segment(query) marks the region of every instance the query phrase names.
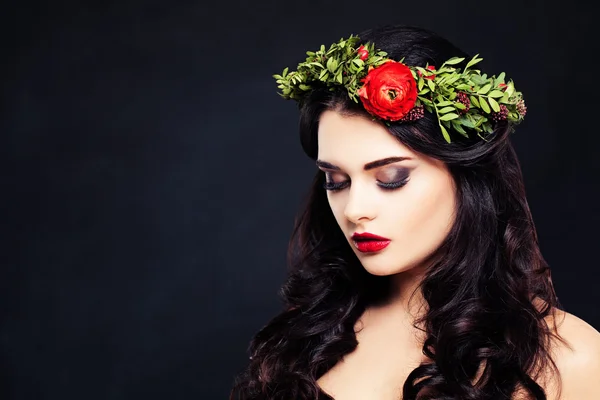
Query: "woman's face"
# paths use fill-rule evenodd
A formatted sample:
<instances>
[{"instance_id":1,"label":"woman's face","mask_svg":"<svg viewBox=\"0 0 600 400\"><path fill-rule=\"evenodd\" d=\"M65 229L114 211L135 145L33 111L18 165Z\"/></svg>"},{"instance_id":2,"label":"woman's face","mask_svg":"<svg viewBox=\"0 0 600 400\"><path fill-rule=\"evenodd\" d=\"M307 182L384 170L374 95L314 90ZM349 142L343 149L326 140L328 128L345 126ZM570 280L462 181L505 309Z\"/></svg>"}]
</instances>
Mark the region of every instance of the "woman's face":
<instances>
[{"instance_id":1,"label":"woman's face","mask_svg":"<svg viewBox=\"0 0 600 400\"><path fill-rule=\"evenodd\" d=\"M336 220L352 248L366 270L373 275L391 275L421 266L435 252L447 235L454 221L456 192L453 179L444 163L430 157L413 152L394 137L381 125L363 116L344 116L335 111L328 110L321 115L318 131L318 167L326 173L327 198ZM388 239L364 241L354 239L353 234L366 232Z\"/></svg>"}]
</instances>

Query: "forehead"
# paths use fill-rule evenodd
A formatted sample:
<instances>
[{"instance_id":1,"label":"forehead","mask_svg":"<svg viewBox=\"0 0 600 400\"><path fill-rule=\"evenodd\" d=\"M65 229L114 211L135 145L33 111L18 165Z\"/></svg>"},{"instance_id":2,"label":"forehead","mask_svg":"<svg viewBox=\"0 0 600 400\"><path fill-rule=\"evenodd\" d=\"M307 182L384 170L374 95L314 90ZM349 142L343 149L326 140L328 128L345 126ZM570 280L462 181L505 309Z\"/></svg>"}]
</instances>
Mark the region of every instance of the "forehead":
<instances>
[{"instance_id":1,"label":"forehead","mask_svg":"<svg viewBox=\"0 0 600 400\"><path fill-rule=\"evenodd\" d=\"M397 139L382 125L362 116L346 116L332 110L327 110L321 116L318 128L318 159L338 165L359 165L378 159L394 156L402 156L414 158L418 158L417 154L404 145Z\"/></svg>"}]
</instances>

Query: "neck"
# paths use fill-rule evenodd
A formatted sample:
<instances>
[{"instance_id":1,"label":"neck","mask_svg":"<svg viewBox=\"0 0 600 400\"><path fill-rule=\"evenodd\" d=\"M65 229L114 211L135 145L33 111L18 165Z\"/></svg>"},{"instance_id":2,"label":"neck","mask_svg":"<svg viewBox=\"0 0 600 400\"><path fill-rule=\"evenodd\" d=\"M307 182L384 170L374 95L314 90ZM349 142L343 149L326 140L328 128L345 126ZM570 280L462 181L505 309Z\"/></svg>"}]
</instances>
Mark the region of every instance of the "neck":
<instances>
[{"instance_id":1,"label":"neck","mask_svg":"<svg viewBox=\"0 0 600 400\"><path fill-rule=\"evenodd\" d=\"M424 275L416 270L409 270L390 277L391 290L385 301L370 305L358 321L356 331L363 335L365 331L386 332L393 332L392 336L406 344L412 343L415 348L420 348L425 338L423 324L416 324L416 321L426 312L425 302L419 287Z\"/></svg>"},{"instance_id":2,"label":"neck","mask_svg":"<svg viewBox=\"0 0 600 400\"><path fill-rule=\"evenodd\" d=\"M410 317L414 320L422 316L425 310L424 305L425 303L419 286L424 276L424 270L421 268L415 268L399 273L390 277L391 281L391 289L390 294L383 306L392 311L404 314Z\"/></svg>"},{"instance_id":3,"label":"neck","mask_svg":"<svg viewBox=\"0 0 600 400\"><path fill-rule=\"evenodd\" d=\"M408 324L412 325L426 313L427 309L427 305L422 293L420 286L430 263L426 262L421 265L399 273L394 275L390 276L390 289L389 294L385 300L375 306L371 307L371 312L384 315L393 319L401 320Z\"/></svg>"}]
</instances>

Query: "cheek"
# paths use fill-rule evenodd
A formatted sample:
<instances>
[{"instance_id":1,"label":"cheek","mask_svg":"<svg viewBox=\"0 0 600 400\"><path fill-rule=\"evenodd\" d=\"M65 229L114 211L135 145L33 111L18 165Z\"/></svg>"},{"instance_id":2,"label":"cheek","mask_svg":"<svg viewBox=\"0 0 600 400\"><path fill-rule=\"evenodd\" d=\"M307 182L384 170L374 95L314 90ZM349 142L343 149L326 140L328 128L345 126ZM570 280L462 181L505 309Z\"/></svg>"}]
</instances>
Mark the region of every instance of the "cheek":
<instances>
[{"instance_id":1,"label":"cheek","mask_svg":"<svg viewBox=\"0 0 600 400\"><path fill-rule=\"evenodd\" d=\"M343 191L338 193L327 192L327 197L329 205L336 220L339 226L343 229L346 219L344 215L345 203L345 196Z\"/></svg>"},{"instance_id":2,"label":"cheek","mask_svg":"<svg viewBox=\"0 0 600 400\"><path fill-rule=\"evenodd\" d=\"M454 218L455 206L454 193L452 187L447 181L438 179L414 179L411 186L392 192L385 192L381 190L368 191L367 195L371 202L370 206L376 209L374 221L368 227L385 236L396 239L404 249L411 249L417 253L426 252L440 244L449 231ZM330 207L339 227L345 232L349 230L351 224L345 216L345 210L348 199L348 188L339 192L327 192L327 197Z\"/></svg>"},{"instance_id":3,"label":"cheek","mask_svg":"<svg viewBox=\"0 0 600 400\"><path fill-rule=\"evenodd\" d=\"M393 218L404 242L415 249L425 247L427 252L441 243L449 231L454 218L455 206L454 193L452 188L442 182L437 182L413 188L411 192L406 192L406 197L400 202L402 206L395 209Z\"/></svg>"}]
</instances>

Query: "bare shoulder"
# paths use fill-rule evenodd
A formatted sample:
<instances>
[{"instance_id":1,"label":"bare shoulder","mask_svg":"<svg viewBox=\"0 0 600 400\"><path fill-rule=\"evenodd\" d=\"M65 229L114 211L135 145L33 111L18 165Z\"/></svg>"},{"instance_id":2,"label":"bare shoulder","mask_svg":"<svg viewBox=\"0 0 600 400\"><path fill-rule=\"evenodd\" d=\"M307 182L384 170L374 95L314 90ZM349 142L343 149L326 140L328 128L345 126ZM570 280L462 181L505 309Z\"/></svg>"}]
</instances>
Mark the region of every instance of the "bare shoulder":
<instances>
[{"instance_id":1,"label":"bare shoulder","mask_svg":"<svg viewBox=\"0 0 600 400\"><path fill-rule=\"evenodd\" d=\"M600 333L585 321L574 315L557 309L555 316L547 321L550 327L562 340L553 340L550 351L560 374L561 382L559 391L557 383L549 384L547 388L549 399L572 400L595 400L600 399Z\"/></svg>"}]
</instances>

